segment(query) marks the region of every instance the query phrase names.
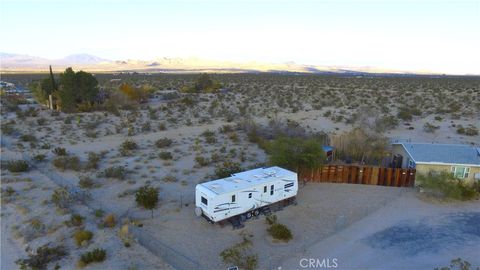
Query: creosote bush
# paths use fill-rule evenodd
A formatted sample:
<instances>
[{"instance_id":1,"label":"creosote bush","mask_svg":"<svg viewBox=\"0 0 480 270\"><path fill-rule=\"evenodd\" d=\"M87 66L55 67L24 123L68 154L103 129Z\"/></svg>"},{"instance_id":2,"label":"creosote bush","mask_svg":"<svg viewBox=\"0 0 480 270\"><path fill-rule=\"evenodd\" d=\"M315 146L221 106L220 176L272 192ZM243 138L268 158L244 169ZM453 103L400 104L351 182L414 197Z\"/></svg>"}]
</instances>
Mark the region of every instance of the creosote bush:
<instances>
[{"instance_id":1,"label":"creosote bush","mask_svg":"<svg viewBox=\"0 0 480 270\"><path fill-rule=\"evenodd\" d=\"M58 169L63 171L66 170L72 170L77 171L81 169L79 157L75 156L57 156L53 161L53 165Z\"/></svg>"},{"instance_id":2,"label":"creosote bush","mask_svg":"<svg viewBox=\"0 0 480 270\"><path fill-rule=\"evenodd\" d=\"M135 200L137 204L138 205L148 210L151 210L151 216L153 219L153 209L157 206L158 200L158 189L155 188L147 185L138 189L135 195Z\"/></svg>"},{"instance_id":3,"label":"creosote bush","mask_svg":"<svg viewBox=\"0 0 480 270\"><path fill-rule=\"evenodd\" d=\"M105 177L110 178L114 178L122 180L124 179L127 173L127 169L122 166L112 166L114 167L109 167L105 169L103 173Z\"/></svg>"},{"instance_id":4,"label":"creosote bush","mask_svg":"<svg viewBox=\"0 0 480 270\"><path fill-rule=\"evenodd\" d=\"M155 145L159 148L165 148L171 146L173 144L173 140L172 140L168 138L160 138L162 139L158 139L155 143Z\"/></svg>"},{"instance_id":5,"label":"creosote bush","mask_svg":"<svg viewBox=\"0 0 480 270\"><path fill-rule=\"evenodd\" d=\"M235 173L242 171L241 165L238 163L227 160L215 168L215 173L216 177L221 178L225 178L230 176Z\"/></svg>"},{"instance_id":6,"label":"creosote bush","mask_svg":"<svg viewBox=\"0 0 480 270\"><path fill-rule=\"evenodd\" d=\"M465 182L465 180L459 179L454 178L451 173L437 173L431 172L427 174L417 174L417 180L418 184L424 191L428 195L439 199L448 200L471 200L479 197L479 190L477 190L475 185L471 185Z\"/></svg>"},{"instance_id":7,"label":"creosote bush","mask_svg":"<svg viewBox=\"0 0 480 270\"><path fill-rule=\"evenodd\" d=\"M19 267L21 269L40 269L38 270L46 269L49 263L57 261L67 255L66 249L62 246L49 247L49 243L38 248L37 249L35 254L29 254L29 259L20 259L15 262Z\"/></svg>"},{"instance_id":8,"label":"creosote bush","mask_svg":"<svg viewBox=\"0 0 480 270\"><path fill-rule=\"evenodd\" d=\"M22 160L13 160L11 161L7 161L5 165L6 169L10 171L11 172L17 173L18 172L25 172L29 170L29 165L26 161Z\"/></svg>"},{"instance_id":9,"label":"creosote bush","mask_svg":"<svg viewBox=\"0 0 480 270\"><path fill-rule=\"evenodd\" d=\"M106 256L106 251L103 249L97 248L95 249L87 252L81 255L79 262L79 267L81 268L91 263L98 262L102 262L105 260Z\"/></svg>"},{"instance_id":10,"label":"creosote bush","mask_svg":"<svg viewBox=\"0 0 480 270\"><path fill-rule=\"evenodd\" d=\"M220 258L221 256L223 262L228 265L235 265L239 267L239 269L252 270L256 268L258 263L258 256L252 253L251 249L251 245L252 245L251 241L244 237L243 241L231 247L224 250L220 253Z\"/></svg>"}]
</instances>

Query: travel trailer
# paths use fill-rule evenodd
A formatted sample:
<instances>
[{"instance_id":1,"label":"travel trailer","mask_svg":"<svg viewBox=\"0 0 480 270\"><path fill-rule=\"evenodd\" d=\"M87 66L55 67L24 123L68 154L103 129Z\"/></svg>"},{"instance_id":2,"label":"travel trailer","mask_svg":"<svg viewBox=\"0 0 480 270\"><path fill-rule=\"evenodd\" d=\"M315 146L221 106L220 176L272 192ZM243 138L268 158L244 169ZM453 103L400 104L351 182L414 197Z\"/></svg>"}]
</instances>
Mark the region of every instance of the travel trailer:
<instances>
[{"instance_id":1,"label":"travel trailer","mask_svg":"<svg viewBox=\"0 0 480 270\"><path fill-rule=\"evenodd\" d=\"M257 216L272 204L287 200L292 200L296 196L298 189L297 173L276 166L267 168L259 168L234 174L229 177L199 184L196 187L196 207L195 212L197 216L202 216L211 222L217 222L231 218L241 216L248 220L253 216Z\"/></svg>"}]
</instances>

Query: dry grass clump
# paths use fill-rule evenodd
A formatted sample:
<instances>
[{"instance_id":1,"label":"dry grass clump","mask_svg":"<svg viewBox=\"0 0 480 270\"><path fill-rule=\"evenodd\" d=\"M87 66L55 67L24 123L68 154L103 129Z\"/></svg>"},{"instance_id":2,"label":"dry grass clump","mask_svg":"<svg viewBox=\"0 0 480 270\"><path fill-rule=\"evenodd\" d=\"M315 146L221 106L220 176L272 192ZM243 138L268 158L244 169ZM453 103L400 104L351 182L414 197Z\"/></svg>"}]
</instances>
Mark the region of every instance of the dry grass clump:
<instances>
[{"instance_id":1,"label":"dry grass clump","mask_svg":"<svg viewBox=\"0 0 480 270\"><path fill-rule=\"evenodd\" d=\"M74 239L77 246L82 246L87 244L89 240L91 240L93 236L93 234L91 231L83 230L79 230L74 233Z\"/></svg>"},{"instance_id":2,"label":"dry grass clump","mask_svg":"<svg viewBox=\"0 0 480 270\"><path fill-rule=\"evenodd\" d=\"M112 214L108 214L104 219L103 223L104 227L106 227L110 228L115 227L116 223L116 220L114 215Z\"/></svg>"},{"instance_id":3,"label":"dry grass clump","mask_svg":"<svg viewBox=\"0 0 480 270\"><path fill-rule=\"evenodd\" d=\"M159 148L165 148L171 146L173 144L173 140L172 140L168 138L160 138L162 139L158 139L155 143L155 145Z\"/></svg>"}]
</instances>

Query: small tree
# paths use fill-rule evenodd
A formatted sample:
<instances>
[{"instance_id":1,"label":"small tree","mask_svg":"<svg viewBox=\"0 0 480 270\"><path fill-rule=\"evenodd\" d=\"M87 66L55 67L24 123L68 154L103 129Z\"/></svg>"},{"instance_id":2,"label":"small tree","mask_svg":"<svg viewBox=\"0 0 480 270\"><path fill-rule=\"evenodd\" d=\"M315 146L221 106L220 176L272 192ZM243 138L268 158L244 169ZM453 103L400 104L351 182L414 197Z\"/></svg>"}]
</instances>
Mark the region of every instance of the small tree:
<instances>
[{"instance_id":1,"label":"small tree","mask_svg":"<svg viewBox=\"0 0 480 270\"><path fill-rule=\"evenodd\" d=\"M267 144L267 152L270 156L270 164L281 166L294 170L301 168L313 169L322 166L326 160L326 156L321 143L315 138L308 139L289 137L280 137Z\"/></svg>"},{"instance_id":2,"label":"small tree","mask_svg":"<svg viewBox=\"0 0 480 270\"><path fill-rule=\"evenodd\" d=\"M157 207L158 201L158 190L155 188L147 185L138 189L135 195L136 204L148 210L151 210L151 216L153 219L153 209Z\"/></svg>"}]
</instances>

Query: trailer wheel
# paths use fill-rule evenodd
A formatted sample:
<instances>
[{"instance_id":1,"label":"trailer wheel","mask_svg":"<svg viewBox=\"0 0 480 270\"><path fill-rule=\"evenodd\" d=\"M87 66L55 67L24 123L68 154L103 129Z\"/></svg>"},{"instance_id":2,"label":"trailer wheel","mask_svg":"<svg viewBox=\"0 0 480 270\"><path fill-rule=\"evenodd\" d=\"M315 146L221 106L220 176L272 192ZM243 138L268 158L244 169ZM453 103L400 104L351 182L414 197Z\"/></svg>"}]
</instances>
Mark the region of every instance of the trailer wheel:
<instances>
[{"instance_id":1,"label":"trailer wheel","mask_svg":"<svg viewBox=\"0 0 480 270\"><path fill-rule=\"evenodd\" d=\"M253 218L252 217L252 212L247 212L246 214L246 218L249 219Z\"/></svg>"},{"instance_id":2,"label":"trailer wheel","mask_svg":"<svg viewBox=\"0 0 480 270\"><path fill-rule=\"evenodd\" d=\"M260 213L261 212L257 209L253 211L253 215L255 216L258 216Z\"/></svg>"}]
</instances>

